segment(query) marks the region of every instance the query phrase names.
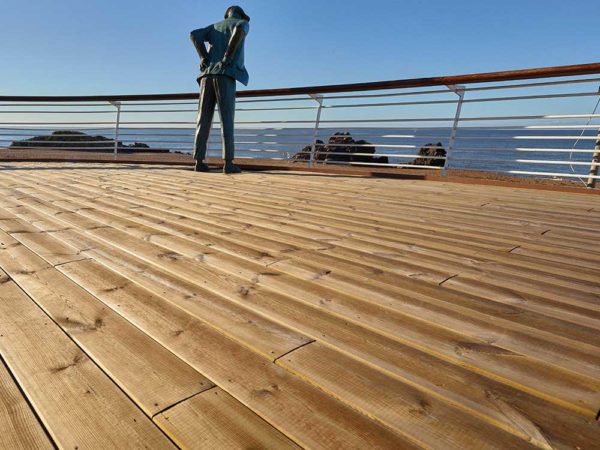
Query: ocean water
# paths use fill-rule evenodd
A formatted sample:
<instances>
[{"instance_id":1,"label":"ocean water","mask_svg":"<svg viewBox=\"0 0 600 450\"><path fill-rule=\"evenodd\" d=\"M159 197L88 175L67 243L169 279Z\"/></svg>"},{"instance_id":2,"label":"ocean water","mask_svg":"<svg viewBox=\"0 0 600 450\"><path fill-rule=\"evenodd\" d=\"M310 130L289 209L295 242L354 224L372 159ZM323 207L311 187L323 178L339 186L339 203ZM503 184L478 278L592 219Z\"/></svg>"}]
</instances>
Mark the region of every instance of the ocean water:
<instances>
[{"instance_id":1,"label":"ocean water","mask_svg":"<svg viewBox=\"0 0 600 450\"><path fill-rule=\"evenodd\" d=\"M586 175L589 171L597 130L589 129L582 136L582 129L555 130L515 128L513 129L495 129L459 128L447 168L465 170L482 170L494 172L520 171L554 173L571 173ZM413 160L421 146L439 142L447 149L451 132L449 128L338 128L319 129L317 137L325 143L334 132L349 132L357 140L363 139L377 146L376 155L388 155L390 164L405 164ZM307 128L247 128L236 130L236 155L240 157L287 159L312 142L314 130ZM189 128L160 128L154 129L121 129L119 139L128 144L136 142L146 143L151 147L186 153L192 153L194 130ZM7 147L11 141L32 136L51 134L52 130L19 131L4 129L0 131L0 147ZM209 156L220 156L219 132L216 128L210 138ZM114 129L78 129L92 135L102 135L109 138L114 138Z\"/></svg>"}]
</instances>

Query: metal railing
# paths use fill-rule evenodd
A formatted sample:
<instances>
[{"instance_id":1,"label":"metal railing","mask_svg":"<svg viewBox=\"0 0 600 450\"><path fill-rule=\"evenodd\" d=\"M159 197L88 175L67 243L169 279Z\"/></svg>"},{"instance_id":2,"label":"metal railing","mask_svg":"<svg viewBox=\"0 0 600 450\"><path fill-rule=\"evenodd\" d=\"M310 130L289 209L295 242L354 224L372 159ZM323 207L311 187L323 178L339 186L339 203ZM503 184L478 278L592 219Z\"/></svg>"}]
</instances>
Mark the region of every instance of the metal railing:
<instances>
[{"instance_id":1,"label":"metal railing","mask_svg":"<svg viewBox=\"0 0 600 450\"><path fill-rule=\"evenodd\" d=\"M580 180L589 187L595 187L600 163L600 94L600 63L538 69L368 83L238 92L236 142L238 159L279 161L282 165L301 161L310 166L346 165L377 169L419 169L488 172L522 176ZM197 93L183 94L57 97L0 96L0 158L5 160L29 154L31 158L65 154L70 161L85 153L112 154L115 161L124 154L142 154L149 160L165 161L177 154L181 161L189 158L193 149L197 107ZM220 133L214 132L210 138L209 156L220 156ZM218 119L213 126L218 132ZM85 133L74 137L72 132Z\"/></svg>"}]
</instances>

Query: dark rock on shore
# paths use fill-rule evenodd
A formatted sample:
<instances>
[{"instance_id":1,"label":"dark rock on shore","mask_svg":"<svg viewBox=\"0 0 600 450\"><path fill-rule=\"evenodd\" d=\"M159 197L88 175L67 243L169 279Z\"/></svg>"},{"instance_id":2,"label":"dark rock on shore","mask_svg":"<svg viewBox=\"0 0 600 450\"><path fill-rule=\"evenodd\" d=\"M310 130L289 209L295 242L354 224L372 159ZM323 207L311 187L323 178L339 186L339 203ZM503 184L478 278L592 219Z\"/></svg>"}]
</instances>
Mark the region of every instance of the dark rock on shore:
<instances>
[{"instance_id":1,"label":"dark rock on shore","mask_svg":"<svg viewBox=\"0 0 600 450\"><path fill-rule=\"evenodd\" d=\"M432 159L427 157L446 157L446 151L443 147L441 142L436 143L438 144L429 143L424 146L420 148L418 155L421 156L417 158L410 164L415 165L423 166L444 167L445 159Z\"/></svg>"},{"instance_id":2,"label":"dark rock on shore","mask_svg":"<svg viewBox=\"0 0 600 450\"><path fill-rule=\"evenodd\" d=\"M101 136L94 136L78 131L55 131L49 135L37 136L22 140L13 141L9 148L14 149L36 148L71 149L79 151L110 152L114 152L114 140ZM146 152L151 152L168 153L169 149L154 149L143 143L136 142L130 145L125 144L121 141L118 141L118 151L123 153Z\"/></svg>"},{"instance_id":3,"label":"dark rock on shore","mask_svg":"<svg viewBox=\"0 0 600 450\"><path fill-rule=\"evenodd\" d=\"M327 144L320 140L316 140L314 161L333 162L374 163L383 164L388 164L388 158L384 156L380 157L370 156L376 152L376 146L364 140L355 141L349 132L338 132L330 137ZM299 152L292 157L292 161L306 161L310 160L312 145L305 147Z\"/></svg>"}]
</instances>

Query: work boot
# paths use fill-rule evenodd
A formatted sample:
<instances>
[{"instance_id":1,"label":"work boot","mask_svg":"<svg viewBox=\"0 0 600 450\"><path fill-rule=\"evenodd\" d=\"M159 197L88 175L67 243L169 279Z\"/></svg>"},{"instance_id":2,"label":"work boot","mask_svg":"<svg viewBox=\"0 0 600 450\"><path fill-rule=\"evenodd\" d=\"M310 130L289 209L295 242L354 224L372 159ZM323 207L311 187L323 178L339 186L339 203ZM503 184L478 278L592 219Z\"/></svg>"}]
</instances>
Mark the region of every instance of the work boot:
<instances>
[{"instance_id":1,"label":"work boot","mask_svg":"<svg viewBox=\"0 0 600 450\"><path fill-rule=\"evenodd\" d=\"M197 159L194 170L196 172L209 172L210 170L209 166L203 162Z\"/></svg>"},{"instance_id":2,"label":"work boot","mask_svg":"<svg viewBox=\"0 0 600 450\"><path fill-rule=\"evenodd\" d=\"M242 171L238 166L234 165L232 161L226 161L223 168L223 173L226 174L232 174L241 173Z\"/></svg>"}]
</instances>

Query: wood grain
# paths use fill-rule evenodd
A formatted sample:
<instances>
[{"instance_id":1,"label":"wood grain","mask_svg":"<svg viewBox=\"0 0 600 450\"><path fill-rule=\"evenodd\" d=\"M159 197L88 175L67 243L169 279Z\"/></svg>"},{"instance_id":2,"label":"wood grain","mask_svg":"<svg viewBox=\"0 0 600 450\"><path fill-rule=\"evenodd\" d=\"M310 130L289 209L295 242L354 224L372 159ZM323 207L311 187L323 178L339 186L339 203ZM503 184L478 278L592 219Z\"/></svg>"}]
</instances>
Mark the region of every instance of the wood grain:
<instances>
[{"instance_id":1,"label":"wood grain","mask_svg":"<svg viewBox=\"0 0 600 450\"><path fill-rule=\"evenodd\" d=\"M127 170L121 165L69 165L41 170L37 163L23 163L17 171L0 171L0 266L10 274L0 288L12 300L3 319L16 344L0 348L14 379L29 401L56 443L68 442L67 434L90 437L88 443L139 442L140 436L186 447L241 448L245 447L394 448L593 448L600 438L596 417L600 402L600 255L595 232L600 228L600 200L597 196L460 184L281 173L245 173L234 178L157 166ZM110 413L97 408L98 423L92 423L90 400L65 410L51 401L59 392L76 402L70 378L47 383L49 358L55 358L69 368L57 373L93 384L104 405L120 404L109 412L127 425L132 407L152 433L103 426ZM73 363L70 349L87 358L85 364ZM36 371L44 382L26 375ZM49 330L39 322L52 320ZM31 319L34 329L21 325Z\"/></svg>"},{"instance_id":2,"label":"wood grain","mask_svg":"<svg viewBox=\"0 0 600 450\"><path fill-rule=\"evenodd\" d=\"M182 400L213 386L211 382L145 334L108 308L94 297L11 236L0 231L0 265L25 292L101 367L147 414L151 416ZM45 249L55 248L54 242L65 245L46 234L45 239L48 243ZM41 238L35 244L42 245Z\"/></svg>"},{"instance_id":3,"label":"wood grain","mask_svg":"<svg viewBox=\"0 0 600 450\"><path fill-rule=\"evenodd\" d=\"M154 419L169 436L183 448L241 449L254 448L297 449L301 448L276 430L222 389L215 388L193 397L160 414Z\"/></svg>"},{"instance_id":4,"label":"wood grain","mask_svg":"<svg viewBox=\"0 0 600 450\"><path fill-rule=\"evenodd\" d=\"M29 405L26 399L20 391L16 383L9 372L4 363L0 361L0 448L7 449L19 449L25 450L33 448L40 449L52 449L53 445Z\"/></svg>"},{"instance_id":5,"label":"wood grain","mask_svg":"<svg viewBox=\"0 0 600 450\"><path fill-rule=\"evenodd\" d=\"M58 446L65 448L121 448L125 447L148 448L173 448L172 444L117 386L82 352L13 282L9 281L0 285L0 328L2 332L0 339L0 351L8 366Z\"/></svg>"}]
</instances>

